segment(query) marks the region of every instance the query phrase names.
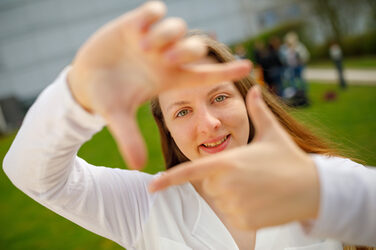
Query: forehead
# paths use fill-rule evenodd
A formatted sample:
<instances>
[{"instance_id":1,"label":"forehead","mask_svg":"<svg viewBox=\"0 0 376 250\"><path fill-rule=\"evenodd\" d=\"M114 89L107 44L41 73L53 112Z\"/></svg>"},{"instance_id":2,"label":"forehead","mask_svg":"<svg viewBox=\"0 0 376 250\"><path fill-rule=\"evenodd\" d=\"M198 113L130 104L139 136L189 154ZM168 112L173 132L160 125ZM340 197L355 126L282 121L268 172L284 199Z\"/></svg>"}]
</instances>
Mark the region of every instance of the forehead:
<instances>
[{"instance_id":1,"label":"forehead","mask_svg":"<svg viewBox=\"0 0 376 250\"><path fill-rule=\"evenodd\" d=\"M166 91L158 95L160 105L162 110L164 110L168 107L175 103L184 102L188 102L196 98L204 98L214 92L223 90L236 91L236 88L232 82L228 81L229 82L223 82L216 84L210 85L206 85L198 83L193 83L193 86L189 86L184 88L179 88ZM219 63L216 59L212 57L206 57L196 62L195 64L204 64Z\"/></svg>"},{"instance_id":2,"label":"forehead","mask_svg":"<svg viewBox=\"0 0 376 250\"><path fill-rule=\"evenodd\" d=\"M190 87L175 89L164 92L159 95L159 102L162 109L168 108L171 104L182 102L189 102L195 99L202 98L204 99L211 95L221 91L232 91L230 92L236 91L236 88L232 82L223 82L218 84L210 85L198 85Z\"/></svg>"}]
</instances>

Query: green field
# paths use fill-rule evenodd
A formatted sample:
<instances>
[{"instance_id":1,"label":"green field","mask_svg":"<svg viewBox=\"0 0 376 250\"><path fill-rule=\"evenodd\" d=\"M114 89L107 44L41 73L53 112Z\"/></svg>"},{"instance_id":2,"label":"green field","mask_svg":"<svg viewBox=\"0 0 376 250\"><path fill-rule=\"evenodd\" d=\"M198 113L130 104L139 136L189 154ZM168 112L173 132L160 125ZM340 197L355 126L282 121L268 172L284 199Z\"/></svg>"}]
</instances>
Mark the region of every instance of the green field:
<instances>
[{"instance_id":1,"label":"green field","mask_svg":"<svg viewBox=\"0 0 376 250\"><path fill-rule=\"evenodd\" d=\"M376 166L376 86L358 86L350 85L348 89L344 91L338 90L337 85L323 84L312 83L310 89L310 93L312 104L310 107L296 110L293 114L296 118L304 123L324 139L333 142L337 148L347 156L363 160L364 165ZM324 96L329 91L334 91L337 95L337 99L332 101L325 101Z\"/></svg>"},{"instance_id":2,"label":"green field","mask_svg":"<svg viewBox=\"0 0 376 250\"><path fill-rule=\"evenodd\" d=\"M327 139L334 140L352 156L363 160L368 165L376 166L376 86L351 86L345 91L337 91L336 85L316 84L310 85L310 96L312 103L311 107L299 109L292 114L311 127L321 127L313 129ZM13 186L3 172L0 176L0 212L0 249L78 249L121 249L117 244L95 235L56 215L33 201ZM94 164L115 167L124 167L122 160L116 149L114 142L107 130L103 130L81 148L79 154L89 162ZM163 169L163 161L160 153L158 133L151 116L148 107L142 107L138 115L142 130L147 142L149 153L149 162L146 168L147 172L154 173ZM2 160L15 135L6 137L0 138L0 159ZM334 90L337 94L337 100L330 102L324 101L323 96L329 90Z\"/></svg>"}]
</instances>

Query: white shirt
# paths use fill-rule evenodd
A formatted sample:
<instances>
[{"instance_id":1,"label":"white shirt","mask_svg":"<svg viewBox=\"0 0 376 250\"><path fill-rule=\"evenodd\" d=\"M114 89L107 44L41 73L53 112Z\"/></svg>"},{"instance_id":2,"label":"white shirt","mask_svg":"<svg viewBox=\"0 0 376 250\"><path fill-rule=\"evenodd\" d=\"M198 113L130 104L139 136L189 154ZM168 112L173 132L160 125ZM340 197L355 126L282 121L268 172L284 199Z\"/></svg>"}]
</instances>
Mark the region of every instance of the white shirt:
<instances>
[{"instance_id":1,"label":"white shirt","mask_svg":"<svg viewBox=\"0 0 376 250\"><path fill-rule=\"evenodd\" d=\"M338 44L334 44L330 46L329 51L330 56L332 60L338 60L342 59L342 52L340 46Z\"/></svg>"},{"instance_id":2,"label":"white shirt","mask_svg":"<svg viewBox=\"0 0 376 250\"><path fill-rule=\"evenodd\" d=\"M308 235L316 237L328 237L337 239L348 243L367 246L376 246L376 169L367 168L348 159L332 157L321 157L313 156L319 175L321 190L319 216L316 221L313 221L311 225L306 228Z\"/></svg>"},{"instance_id":3,"label":"white shirt","mask_svg":"<svg viewBox=\"0 0 376 250\"><path fill-rule=\"evenodd\" d=\"M93 166L75 155L81 145L102 128L105 124L101 117L86 113L73 99L67 86L65 70L53 84L43 91L29 111L9 151L3 161L4 170L14 184L33 199L66 218L91 231L116 242L128 249L238 249L231 235L213 211L189 183L152 194L148 192L148 184L155 177L142 172ZM298 222L261 230L256 233L256 249L326 249L342 249L341 244L337 241L316 239L306 235ZM329 160L317 155L318 163L324 167ZM313 227L312 234L320 228L319 224ZM321 220L325 220L327 214L323 213Z\"/></svg>"}]
</instances>

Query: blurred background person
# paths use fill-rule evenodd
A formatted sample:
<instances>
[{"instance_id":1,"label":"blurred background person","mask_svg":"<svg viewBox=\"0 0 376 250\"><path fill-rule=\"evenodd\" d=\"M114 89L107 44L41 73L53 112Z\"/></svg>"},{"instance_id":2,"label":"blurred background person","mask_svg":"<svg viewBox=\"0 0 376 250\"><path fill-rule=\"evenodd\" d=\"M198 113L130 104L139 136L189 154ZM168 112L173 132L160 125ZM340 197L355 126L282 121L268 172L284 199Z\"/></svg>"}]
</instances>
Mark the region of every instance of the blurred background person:
<instances>
[{"instance_id":1,"label":"blurred background person","mask_svg":"<svg viewBox=\"0 0 376 250\"><path fill-rule=\"evenodd\" d=\"M253 54L254 58L253 62L255 63L253 71L255 79L260 85L264 85L266 84L265 79L265 75L264 71L263 66L265 59L267 56L267 52L265 47L265 43L261 40L256 40L254 44Z\"/></svg>"},{"instance_id":2,"label":"blurred background person","mask_svg":"<svg viewBox=\"0 0 376 250\"><path fill-rule=\"evenodd\" d=\"M275 94L279 96L282 96L282 82L283 66L281 58L280 51L281 43L279 37L275 36L274 36L269 39L268 44L268 50L269 54L268 55L269 59L268 62L267 77L266 81L271 91Z\"/></svg>"},{"instance_id":3,"label":"blurred background person","mask_svg":"<svg viewBox=\"0 0 376 250\"><path fill-rule=\"evenodd\" d=\"M255 44L254 56L255 58L255 63L260 66L260 69L262 73L264 83L268 86L269 90L276 95L281 96L282 92L281 87L282 89L282 83L281 79L282 71L282 63L280 59L279 53L279 49L280 45L278 37L271 37L268 42L266 46L263 41L257 41Z\"/></svg>"},{"instance_id":4,"label":"blurred background person","mask_svg":"<svg viewBox=\"0 0 376 250\"><path fill-rule=\"evenodd\" d=\"M334 42L333 42L330 47L329 50L330 57L332 60L338 73L339 83L340 88L342 89L346 89L347 87L347 85L344 77L343 66L343 56L341 48L338 43Z\"/></svg>"},{"instance_id":5,"label":"blurred background person","mask_svg":"<svg viewBox=\"0 0 376 250\"><path fill-rule=\"evenodd\" d=\"M302 42L299 41L299 37L296 33L291 31L285 35L284 42L285 40L285 45L282 52L286 66L285 76L287 80L288 87L287 92L285 96L290 99L293 98L291 105L295 106L302 106L309 105L309 102L307 94L308 88L307 83L303 77L303 71L305 66L309 59L309 53L307 49Z\"/></svg>"}]
</instances>

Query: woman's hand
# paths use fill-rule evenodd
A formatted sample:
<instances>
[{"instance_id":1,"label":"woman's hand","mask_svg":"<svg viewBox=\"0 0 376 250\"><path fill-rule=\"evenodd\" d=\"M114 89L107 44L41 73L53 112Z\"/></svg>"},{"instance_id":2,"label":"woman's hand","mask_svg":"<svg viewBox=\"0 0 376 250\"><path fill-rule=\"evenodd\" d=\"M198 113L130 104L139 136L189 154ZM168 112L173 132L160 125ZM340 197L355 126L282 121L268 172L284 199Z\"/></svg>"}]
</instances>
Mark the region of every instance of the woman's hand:
<instances>
[{"instance_id":1,"label":"woman's hand","mask_svg":"<svg viewBox=\"0 0 376 250\"><path fill-rule=\"evenodd\" d=\"M131 168L140 168L145 162L146 156L144 144L135 119L135 113L140 104L166 89L177 87L183 87L189 84L207 84L230 80L235 80L243 77L250 71L250 63L246 61L240 61L227 64L194 65L194 62L206 56L207 50L205 44L196 37L185 38L186 30L186 25L184 21L178 18L170 18L160 21L166 13L166 7L162 2L152 1L112 21L97 31L79 50L73 62L73 66L68 75L69 86L75 99L88 111L99 114L105 119L109 128L116 140L120 150Z\"/></svg>"},{"instance_id":2,"label":"woman's hand","mask_svg":"<svg viewBox=\"0 0 376 250\"><path fill-rule=\"evenodd\" d=\"M314 163L310 156L301 150L284 130L262 99L258 86L252 88L247 97L247 108L254 125L256 134L250 145L227 151L192 162L184 163L169 170L151 183L150 191L154 192L172 185L178 185L188 181L202 181L202 187L204 192L213 198L216 207L224 213L232 224L240 228L253 230L263 227L282 224L296 220L312 219L317 217L319 202L319 184L318 177Z\"/></svg>"}]
</instances>

